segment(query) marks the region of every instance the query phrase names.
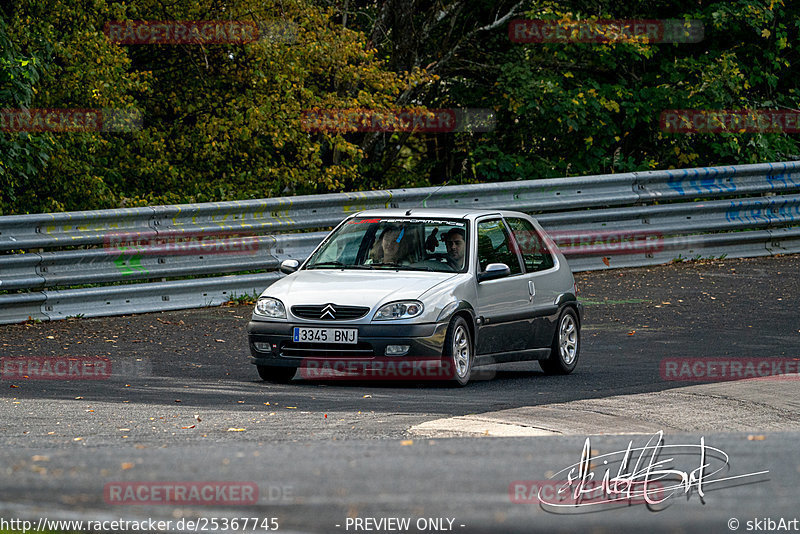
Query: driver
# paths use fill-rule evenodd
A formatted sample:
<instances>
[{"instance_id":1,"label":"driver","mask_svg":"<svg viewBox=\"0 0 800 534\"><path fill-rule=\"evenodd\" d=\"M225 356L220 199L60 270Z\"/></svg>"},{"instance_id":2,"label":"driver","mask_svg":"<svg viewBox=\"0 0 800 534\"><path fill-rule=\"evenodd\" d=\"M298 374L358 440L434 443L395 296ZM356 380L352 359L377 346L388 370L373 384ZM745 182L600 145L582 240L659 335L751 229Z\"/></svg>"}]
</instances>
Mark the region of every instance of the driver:
<instances>
[{"instance_id":1,"label":"driver","mask_svg":"<svg viewBox=\"0 0 800 534\"><path fill-rule=\"evenodd\" d=\"M446 246L447 252L446 260L448 265L456 270L461 270L464 266L464 261L466 249L465 236L465 231L460 228L453 228L441 237Z\"/></svg>"}]
</instances>

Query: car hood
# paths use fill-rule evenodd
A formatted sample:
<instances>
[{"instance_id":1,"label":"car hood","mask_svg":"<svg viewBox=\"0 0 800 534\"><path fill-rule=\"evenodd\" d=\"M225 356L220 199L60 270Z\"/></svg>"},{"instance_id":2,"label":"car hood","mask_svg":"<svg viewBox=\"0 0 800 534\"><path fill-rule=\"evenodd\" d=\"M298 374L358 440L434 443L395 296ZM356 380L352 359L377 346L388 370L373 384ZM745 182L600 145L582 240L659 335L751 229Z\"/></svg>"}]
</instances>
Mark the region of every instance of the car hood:
<instances>
[{"instance_id":1,"label":"car hood","mask_svg":"<svg viewBox=\"0 0 800 534\"><path fill-rule=\"evenodd\" d=\"M288 306L322 304L331 303L345 305L374 307L379 304L397 300L417 299L424 293L437 285L455 277L456 273L448 273L383 270L350 270L316 269L299 271L274 283L263 292L263 296L270 296L281 300Z\"/></svg>"}]
</instances>

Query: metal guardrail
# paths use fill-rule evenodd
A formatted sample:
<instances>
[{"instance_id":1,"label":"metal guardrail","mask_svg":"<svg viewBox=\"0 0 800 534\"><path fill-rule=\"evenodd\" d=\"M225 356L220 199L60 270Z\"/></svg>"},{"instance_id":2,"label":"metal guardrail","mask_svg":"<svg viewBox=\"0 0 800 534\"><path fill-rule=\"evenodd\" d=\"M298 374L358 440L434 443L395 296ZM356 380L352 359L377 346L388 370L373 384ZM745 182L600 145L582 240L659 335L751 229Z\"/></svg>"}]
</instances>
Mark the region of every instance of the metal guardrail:
<instances>
[{"instance_id":1,"label":"metal guardrail","mask_svg":"<svg viewBox=\"0 0 800 534\"><path fill-rule=\"evenodd\" d=\"M240 201L0 217L0 292L0 323L67 318L71 316L101 316L217 305L239 295L256 294L281 276L275 269L284 258L305 258L331 227L350 214L368 208L411 207L483 209L511 209L535 214L544 227L552 233L576 271L661 264L680 258L709 257L741 257L800 252L800 162L776 163L455 186L361 192ZM169 250L170 239L203 239L222 235L216 243L230 248L196 248L190 253ZM597 244L597 234L616 234L616 241ZM137 242L156 243L168 243L163 248L138 246ZM646 240L625 237L648 235ZM92 284L102 287L71 287Z\"/></svg>"}]
</instances>

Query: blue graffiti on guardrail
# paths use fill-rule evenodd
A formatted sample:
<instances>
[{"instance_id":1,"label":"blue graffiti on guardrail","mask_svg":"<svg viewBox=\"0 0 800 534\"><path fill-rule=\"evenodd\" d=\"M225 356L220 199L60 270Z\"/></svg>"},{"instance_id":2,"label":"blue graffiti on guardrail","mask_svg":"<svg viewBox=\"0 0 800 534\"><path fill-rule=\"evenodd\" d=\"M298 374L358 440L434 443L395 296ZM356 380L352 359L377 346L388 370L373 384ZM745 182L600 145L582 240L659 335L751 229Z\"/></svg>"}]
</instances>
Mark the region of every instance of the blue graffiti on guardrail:
<instances>
[{"instance_id":1,"label":"blue graffiti on guardrail","mask_svg":"<svg viewBox=\"0 0 800 534\"><path fill-rule=\"evenodd\" d=\"M723 193L729 193L737 191L737 186L733 181L733 176L721 175L709 175L698 177L698 171L693 172L690 176L689 170L671 173L666 185L682 196L694 193L704 194ZM772 190L784 190L800 187L800 183L795 174L789 173L780 173L782 174L767 175L766 180Z\"/></svg>"},{"instance_id":2,"label":"blue graffiti on guardrail","mask_svg":"<svg viewBox=\"0 0 800 534\"><path fill-rule=\"evenodd\" d=\"M688 171L684 171L679 173L671 173L666 185L682 196L693 193L705 194L714 193L726 193L735 192L737 187L730 176L707 175L698 178L698 172L692 173L691 179Z\"/></svg>"},{"instance_id":3,"label":"blue graffiti on guardrail","mask_svg":"<svg viewBox=\"0 0 800 534\"><path fill-rule=\"evenodd\" d=\"M758 224L785 223L792 222L800 220L800 199L781 200L777 201L771 199L769 200L758 200L754 201L750 200L738 201L732 200L729 207L726 211L726 221L731 222L738 221L742 223Z\"/></svg>"},{"instance_id":4,"label":"blue graffiti on guardrail","mask_svg":"<svg viewBox=\"0 0 800 534\"><path fill-rule=\"evenodd\" d=\"M772 190L778 189L779 190L789 189L793 187L800 187L800 182L796 181L793 174L777 174L775 175L767 175L766 178L767 182ZM782 184L782 187L777 185Z\"/></svg>"}]
</instances>

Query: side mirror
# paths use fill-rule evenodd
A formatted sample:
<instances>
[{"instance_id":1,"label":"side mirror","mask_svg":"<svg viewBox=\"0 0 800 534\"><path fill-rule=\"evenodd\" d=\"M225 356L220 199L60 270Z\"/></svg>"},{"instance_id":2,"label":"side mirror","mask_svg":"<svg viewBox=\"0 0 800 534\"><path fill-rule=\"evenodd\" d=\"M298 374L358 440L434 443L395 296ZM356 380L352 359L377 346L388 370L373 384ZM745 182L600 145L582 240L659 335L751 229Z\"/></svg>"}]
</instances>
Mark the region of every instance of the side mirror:
<instances>
[{"instance_id":1,"label":"side mirror","mask_svg":"<svg viewBox=\"0 0 800 534\"><path fill-rule=\"evenodd\" d=\"M282 273L286 274L290 274L296 272L300 265L299 261L295 259L288 259L283 261L280 265L279 269Z\"/></svg>"},{"instance_id":2,"label":"side mirror","mask_svg":"<svg viewBox=\"0 0 800 534\"><path fill-rule=\"evenodd\" d=\"M477 277L478 282L497 279L505 277L511 274L509 266L503 263L490 263L483 272L478 274Z\"/></svg>"}]
</instances>

